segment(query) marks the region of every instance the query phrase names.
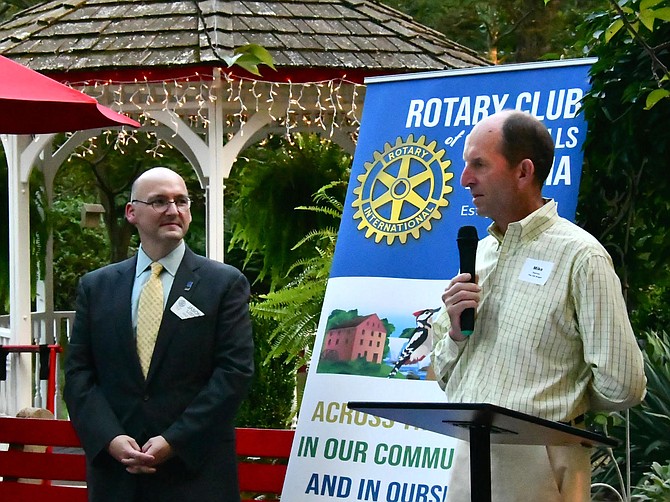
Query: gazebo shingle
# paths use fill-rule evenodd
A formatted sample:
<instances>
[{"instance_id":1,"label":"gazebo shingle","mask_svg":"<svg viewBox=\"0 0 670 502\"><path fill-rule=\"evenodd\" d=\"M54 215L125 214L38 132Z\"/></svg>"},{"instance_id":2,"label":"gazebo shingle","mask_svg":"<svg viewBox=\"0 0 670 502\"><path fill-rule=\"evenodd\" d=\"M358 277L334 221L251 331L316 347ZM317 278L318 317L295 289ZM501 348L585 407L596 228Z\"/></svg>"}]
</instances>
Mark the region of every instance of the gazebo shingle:
<instances>
[{"instance_id":1,"label":"gazebo shingle","mask_svg":"<svg viewBox=\"0 0 670 502\"><path fill-rule=\"evenodd\" d=\"M241 0L176 1L92 0L53 0L26 10L0 25L0 53L40 71L49 73L92 72L105 74L105 70L136 70L145 65L167 68L178 66L221 66L223 56L229 56L236 47L251 43L260 44L271 53L279 70L294 74L302 68L317 68L335 73L362 70L367 74L460 68L488 64L474 52L449 40L440 33L417 23L407 16L372 0L270 0L262 2Z\"/></svg>"}]
</instances>

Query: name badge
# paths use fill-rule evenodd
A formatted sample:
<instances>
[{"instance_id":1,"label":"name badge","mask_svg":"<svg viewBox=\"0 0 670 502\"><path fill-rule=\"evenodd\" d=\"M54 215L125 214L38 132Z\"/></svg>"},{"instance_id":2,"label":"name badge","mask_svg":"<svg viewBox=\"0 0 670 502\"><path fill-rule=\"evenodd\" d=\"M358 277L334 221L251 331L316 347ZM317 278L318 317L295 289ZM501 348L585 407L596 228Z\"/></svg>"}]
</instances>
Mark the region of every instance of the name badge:
<instances>
[{"instance_id":1,"label":"name badge","mask_svg":"<svg viewBox=\"0 0 670 502\"><path fill-rule=\"evenodd\" d=\"M545 261L529 258L525 261L520 274L519 279L523 281L539 285L545 285L553 269L554 263Z\"/></svg>"},{"instance_id":2,"label":"name badge","mask_svg":"<svg viewBox=\"0 0 670 502\"><path fill-rule=\"evenodd\" d=\"M175 302L170 309L173 313L177 315L182 320L188 319L196 317L204 316L204 313L187 300L181 295Z\"/></svg>"}]
</instances>

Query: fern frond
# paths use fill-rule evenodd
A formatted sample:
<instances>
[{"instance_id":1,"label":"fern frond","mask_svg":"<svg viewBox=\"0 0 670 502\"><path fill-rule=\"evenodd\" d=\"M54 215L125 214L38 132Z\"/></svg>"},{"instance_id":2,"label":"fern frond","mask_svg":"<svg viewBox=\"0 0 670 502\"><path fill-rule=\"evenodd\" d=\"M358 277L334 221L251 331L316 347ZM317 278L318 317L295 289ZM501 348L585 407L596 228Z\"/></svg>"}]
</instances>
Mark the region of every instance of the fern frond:
<instances>
[{"instance_id":1,"label":"fern frond","mask_svg":"<svg viewBox=\"0 0 670 502\"><path fill-rule=\"evenodd\" d=\"M296 249L304 244L309 241L320 240L326 241L330 244L334 245L337 237L337 231L331 227L327 227L329 228L317 229L311 231L294 245L292 249Z\"/></svg>"},{"instance_id":2,"label":"fern frond","mask_svg":"<svg viewBox=\"0 0 670 502\"><path fill-rule=\"evenodd\" d=\"M336 218L341 217L341 210L336 208L320 206L299 206L295 208L298 210L303 210L310 211L327 215Z\"/></svg>"},{"instance_id":3,"label":"fern frond","mask_svg":"<svg viewBox=\"0 0 670 502\"><path fill-rule=\"evenodd\" d=\"M293 249L299 248L307 243L316 243L313 248L314 255L297 259L288 269L287 277L292 277L286 286L261 296L259 301L252 302L250 308L253 315L266 319L272 319L277 323L275 329L269 335L271 347L264 364L276 357L281 357L299 367L307 363L310 357L320 316L337 237L337 229L333 226L311 230L299 240ZM338 183L330 183L322 188L313 195L315 202L323 202L329 205L305 206L304 210L330 215L337 220L341 219L343 205L328 193L329 188L342 185Z\"/></svg>"}]
</instances>

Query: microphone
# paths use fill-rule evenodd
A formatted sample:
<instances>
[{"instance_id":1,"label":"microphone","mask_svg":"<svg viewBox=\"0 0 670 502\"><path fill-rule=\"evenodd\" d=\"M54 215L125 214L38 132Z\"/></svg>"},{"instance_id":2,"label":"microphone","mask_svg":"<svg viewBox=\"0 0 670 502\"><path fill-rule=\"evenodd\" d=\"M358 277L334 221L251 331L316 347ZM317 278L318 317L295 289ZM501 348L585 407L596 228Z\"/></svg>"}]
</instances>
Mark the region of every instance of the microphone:
<instances>
[{"instance_id":1,"label":"microphone","mask_svg":"<svg viewBox=\"0 0 670 502\"><path fill-rule=\"evenodd\" d=\"M478 236L476 227L472 226L462 226L458 232L457 243L459 252L460 262L460 273L469 273L471 276L470 282L475 283L475 260L478 241ZM467 308L461 314L461 331L463 335L468 336L472 334L474 330L475 308Z\"/></svg>"}]
</instances>

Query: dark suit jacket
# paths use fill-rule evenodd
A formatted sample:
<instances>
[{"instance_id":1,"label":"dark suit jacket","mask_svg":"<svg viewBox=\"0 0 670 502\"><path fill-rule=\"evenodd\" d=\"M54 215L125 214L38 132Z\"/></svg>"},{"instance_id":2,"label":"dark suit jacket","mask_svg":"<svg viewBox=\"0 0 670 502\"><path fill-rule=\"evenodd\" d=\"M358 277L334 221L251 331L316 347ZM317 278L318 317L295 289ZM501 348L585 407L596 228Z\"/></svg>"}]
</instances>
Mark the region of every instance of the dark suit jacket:
<instances>
[{"instance_id":1,"label":"dark suit jacket","mask_svg":"<svg viewBox=\"0 0 670 502\"><path fill-rule=\"evenodd\" d=\"M253 346L248 308L249 283L236 268L196 255L187 248L170 292L146 381L142 373L136 350L131 317L131 295L137 257L101 268L82 277L78 289L76 315L66 358L64 396L71 419L86 451L89 499L96 502L111 501L155 500L160 502L215 501L229 502L239 500L234 442L234 416L247 391L253 372ZM136 439L140 446L151 437L161 434L177 453L153 475L131 475L105 451L108 444L118 434L126 434ZM205 315L182 320L169 308L182 296Z\"/></svg>"}]
</instances>

